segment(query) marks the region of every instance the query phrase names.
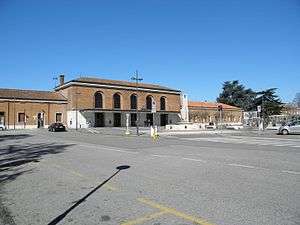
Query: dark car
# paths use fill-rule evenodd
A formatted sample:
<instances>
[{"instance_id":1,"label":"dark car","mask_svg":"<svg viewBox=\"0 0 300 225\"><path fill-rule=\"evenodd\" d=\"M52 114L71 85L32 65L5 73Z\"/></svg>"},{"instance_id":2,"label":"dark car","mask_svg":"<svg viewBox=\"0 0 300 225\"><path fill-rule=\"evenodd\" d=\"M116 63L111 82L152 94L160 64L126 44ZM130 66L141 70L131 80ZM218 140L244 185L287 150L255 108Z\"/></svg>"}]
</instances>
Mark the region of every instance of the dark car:
<instances>
[{"instance_id":1,"label":"dark car","mask_svg":"<svg viewBox=\"0 0 300 225\"><path fill-rule=\"evenodd\" d=\"M48 127L48 131L54 132L61 131L66 131L66 127L61 123L53 123Z\"/></svg>"}]
</instances>

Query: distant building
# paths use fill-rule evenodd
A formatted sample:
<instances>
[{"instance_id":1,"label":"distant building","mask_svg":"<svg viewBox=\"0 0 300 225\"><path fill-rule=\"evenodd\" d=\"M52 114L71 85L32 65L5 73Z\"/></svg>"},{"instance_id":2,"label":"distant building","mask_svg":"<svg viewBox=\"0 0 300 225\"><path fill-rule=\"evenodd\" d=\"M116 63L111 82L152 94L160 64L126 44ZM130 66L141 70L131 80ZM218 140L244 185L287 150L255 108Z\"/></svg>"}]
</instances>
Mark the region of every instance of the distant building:
<instances>
[{"instance_id":1,"label":"distant building","mask_svg":"<svg viewBox=\"0 0 300 225\"><path fill-rule=\"evenodd\" d=\"M139 114L139 126L146 126L153 125L164 126L168 124L176 123L180 121L181 105L181 91L158 85L140 83L137 89L135 82L130 82L83 77L66 82L63 75L60 75L60 84L52 91L43 91L8 89L0 89L0 122L6 125L8 129L46 127L54 122L62 122L70 128L103 127L105 126L114 127L126 126L126 114L129 114L130 126L136 126L137 117ZM137 109L139 113L136 113Z\"/></svg>"},{"instance_id":2,"label":"distant building","mask_svg":"<svg viewBox=\"0 0 300 225\"><path fill-rule=\"evenodd\" d=\"M300 107L295 106L297 105L289 104L285 104L283 107L281 114L283 115L294 116L300 116Z\"/></svg>"},{"instance_id":3,"label":"distant building","mask_svg":"<svg viewBox=\"0 0 300 225\"><path fill-rule=\"evenodd\" d=\"M5 125L9 129L14 129L35 128L46 127L50 124L54 122L66 122L66 107L68 103L67 99L62 95L58 92L44 91L24 90L16 89L0 89L0 123Z\"/></svg>"},{"instance_id":4,"label":"distant building","mask_svg":"<svg viewBox=\"0 0 300 225\"><path fill-rule=\"evenodd\" d=\"M268 119L270 119L269 126L277 126L282 124L285 123L296 120L300 120L300 108L292 104L284 104L280 115L273 115Z\"/></svg>"},{"instance_id":5,"label":"distant building","mask_svg":"<svg viewBox=\"0 0 300 225\"><path fill-rule=\"evenodd\" d=\"M242 123L243 112L242 109L237 107L221 103L207 102L200 102L190 101L188 104L190 122L197 123L209 123L211 122L216 123L220 122L220 115L222 123ZM219 111L221 106L221 112Z\"/></svg>"}]
</instances>

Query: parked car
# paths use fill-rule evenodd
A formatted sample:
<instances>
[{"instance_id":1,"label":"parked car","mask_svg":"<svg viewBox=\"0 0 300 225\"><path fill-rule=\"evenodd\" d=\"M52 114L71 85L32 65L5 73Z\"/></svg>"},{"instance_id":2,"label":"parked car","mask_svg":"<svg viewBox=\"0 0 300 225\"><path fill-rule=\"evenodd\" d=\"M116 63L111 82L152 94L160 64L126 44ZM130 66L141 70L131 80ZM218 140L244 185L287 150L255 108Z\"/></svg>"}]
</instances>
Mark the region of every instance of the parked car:
<instances>
[{"instance_id":1,"label":"parked car","mask_svg":"<svg viewBox=\"0 0 300 225\"><path fill-rule=\"evenodd\" d=\"M6 128L4 124L0 124L0 130L4 131Z\"/></svg>"},{"instance_id":2,"label":"parked car","mask_svg":"<svg viewBox=\"0 0 300 225\"><path fill-rule=\"evenodd\" d=\"M210 123L204 127L207 129L216 129L216 125L212 122L208 122Z\"/></svg>"},{"instance_id":3,"label":"parked car","mask_svg":"<svg viewBox=\"0 0 300 225\"><path fill-rule=\"evenodd\" d=\"M48 131L54 132L61 131L66 131L66 127L61 123L53 123L48 127Z\"/></svg>"},{"instance_id":4,"label":"parked car","mask_svg":"<svg viewBox=\"0 0 300 225\"><path fill-rule=\"evenodd\" d=\"M226 125L226 129L233 130L239 130L244 128L244 126L242 125Z\"/></svg>"},{"instance_id":5,"label":"parked car","mask_svg":"<svg viewBox=\"0 0 300 225\"><path fill-rule=\"evenodd\" d=\"M285 124L287 125L282 125L278 130L278 134L284 134L282 135L293 134L300 134L300 119L299 121L295 121Z\"/></svg>"}]
</instances>

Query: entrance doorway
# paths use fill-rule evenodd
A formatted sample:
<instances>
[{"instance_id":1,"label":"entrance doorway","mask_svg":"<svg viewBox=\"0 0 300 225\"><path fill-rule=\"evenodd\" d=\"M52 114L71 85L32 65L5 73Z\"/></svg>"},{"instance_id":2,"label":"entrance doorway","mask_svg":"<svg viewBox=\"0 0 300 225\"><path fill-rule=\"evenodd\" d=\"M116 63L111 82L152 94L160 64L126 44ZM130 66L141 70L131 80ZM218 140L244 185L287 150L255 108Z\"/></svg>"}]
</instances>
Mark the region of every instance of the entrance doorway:
<instances>
[{"instance_id":1,"label":"entrance doorway","mask_svg":"<svg viewBox=\"0 0 300 225\"><path fill-rule=\"evenodd\" d=\"M159 125L163 126L166 126L168 123L168 114L161 114L160 117L161 124Z\"/></svg>"},{"instance_id":2,"label":"entrance doorway","mask_svg":"<svg viewBox=\"0 0 300 225\"><path fill-rule=\"evenodd\" d=\"M95 113L95 127L104 127L105 124L104 119L104 113Z\"/></svg>"},{"instance_id":3,"label":"entrance doorway","mask_svg":"<svg viewBox=\"0 0 300 225\"><path fill-rule=\"evenodd\" d=\"M5 125L5 112L0 112L0 123L1 125Z\"/></svg>"},{"instance_id":4,"label":"entrance doorway","mask_svg":"<svg viewBox=\"0 0 300 225\"><path fill-rule=\"evenodd\" d=\"M37 127L39 128L43 128L44 126L44 113L38 113L37 116Z\"/></svg>"},{"instance_id":5,"label":"entrance doorway","mask_svg":"<svg viewBox=\"0 0 300 225\"><path fill-rule=\"evenodd\" d=\"M153 126L153 114L152 113L148 113L147 115L146 113L146 124L144 125L149 126Z\"/></svg>"},{"instance_id":6,"label":"entrance doorway","mask_svg":"<svg viewBox=\"0 0 300 225\"><path fill-rule=\"evenodd\" d=\"M114 127L121 127L121 113L114 113Z\"/></svg>"},{"instance_id":7,"label":"entrance doorway","mask_svg":"<svg viewBox=\"0 0 300 225\"><path fill-rule=\"evenodd\" d=\"M137 118L137 114L136 113L132 113L130 116L131 124L132 127L135 127L136 126Z\"/></svg>"}]
</instances>

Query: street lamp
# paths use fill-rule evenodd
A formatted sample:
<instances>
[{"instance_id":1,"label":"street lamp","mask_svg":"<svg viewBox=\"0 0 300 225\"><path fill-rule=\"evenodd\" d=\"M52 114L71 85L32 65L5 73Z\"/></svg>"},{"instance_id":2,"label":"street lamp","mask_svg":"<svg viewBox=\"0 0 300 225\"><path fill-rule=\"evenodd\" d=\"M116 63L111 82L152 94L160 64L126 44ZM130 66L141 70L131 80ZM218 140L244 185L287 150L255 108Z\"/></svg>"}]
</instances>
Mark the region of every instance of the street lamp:
<instances>
[{"instance_id":1,"label":"street lamp","mask_svg":"<svg viewBox=\"0 0 300 225\"><path fill-rule=\"evenodd\" d=\"M222 119L222 115L223 107L220 103L220 105L218 105L219 117L219 129L223 128L222 127L222 125L221 125L223 121Z\"/></svg>"},{"instance_id":2,"label":"street lamp","mask_svg":"<svg viewBox=\"0 0 300 225\"><path fill-rule=\"evenodd\" d=\"M264 119L265 109L264 105L265 105L264 103L265 99L270 100L268 101L273 101L273 99L271 99L263 93L259 94L258 96L262 98L261 106L257 108L258 110L256 111L260 112L260 121L261 119L259 127L260 130L264 130Z\"/></svg>"},{"instance_id":3,"label":"street lamp","mask_svg":"<svg viewBox=\"0 0 300 225\"><path fill-rule=\"evenodd\" d=\"M75 120L76 126L76 132L78 129L78 95L82 94L79 92L78 91L76 86L75 96L76 97L75 110L75 118L76 116Z\"/></svg>"},{"instance_id":4,"label":"street lamp","mask_svg":"<svg viewBox=\"0 0 300 225\"><path fill-rule=\"evenodd\" d=\"M134 81L135 81L136 85L136 124L137 134L139 137L139 118L138 103L138 83L144 79L140 77L139 76L137 69L135 73L135 75L130 79Z\"/></svg>"}]
</instances>

